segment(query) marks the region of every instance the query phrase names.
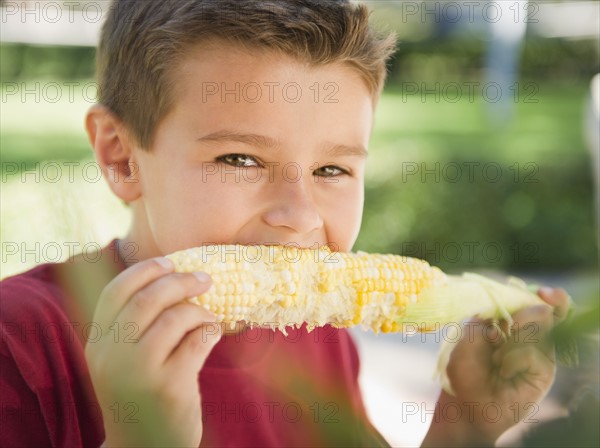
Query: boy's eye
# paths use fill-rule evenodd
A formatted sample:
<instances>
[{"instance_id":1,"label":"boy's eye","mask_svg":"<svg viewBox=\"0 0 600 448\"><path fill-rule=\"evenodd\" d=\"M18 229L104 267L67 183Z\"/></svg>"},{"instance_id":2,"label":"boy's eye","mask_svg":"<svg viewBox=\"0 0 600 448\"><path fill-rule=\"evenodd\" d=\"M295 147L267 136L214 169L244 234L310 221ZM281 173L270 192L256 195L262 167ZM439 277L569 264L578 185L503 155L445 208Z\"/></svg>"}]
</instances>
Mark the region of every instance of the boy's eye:
<instances>
[{"instance_id":1,"label":"boy's eye","mask_svg":"<svg viewBox=\"0 0 600 448\"><path fill-rule=\"evenodd\" d=\"M328 166L321 167L316 170L315 171L316 174L323 177L331 177L336 176L342 174L347 174L349 173L345 170L336 166L330 165Z\"/></svg>"},{"instance_id":2,"label":"boy's eye","mask_svg":"<svg viewBox=\"0 0 600 448\"><path fill-rule=\"evenodd\" d=\"M239 154L229 154L218 157L217 160L224 162L233 166L240 167L245 167L260 166L260 165L255 158L246 154Z\"/></svg>"}]
</instances>

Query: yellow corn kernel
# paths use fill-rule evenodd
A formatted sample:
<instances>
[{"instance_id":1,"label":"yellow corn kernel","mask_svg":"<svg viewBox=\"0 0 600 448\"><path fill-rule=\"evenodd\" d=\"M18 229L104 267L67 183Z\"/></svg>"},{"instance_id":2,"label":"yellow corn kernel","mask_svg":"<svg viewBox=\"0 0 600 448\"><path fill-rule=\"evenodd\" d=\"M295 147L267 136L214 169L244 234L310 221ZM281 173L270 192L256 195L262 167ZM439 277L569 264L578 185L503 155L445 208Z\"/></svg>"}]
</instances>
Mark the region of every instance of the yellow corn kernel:
<instances>
[{"instance_id":1,"label":"yellow corn kernel","mask_svg":"<svg viewBox=\"0 0 600 448\"><path fill-rule=\"evenodd\" d=\"M434 286L445 280L446 276L438 269L421 260L393 255L332 252L325 246L317 250L280 246L212 245L181 251L168 256L174 263L178 272L204 271L213 277L213 285L209 291L201 296L190 299L193 303L201 304L227 322L240 320L240 303L244 304L243 321L259 323L275 322L275 326L285 332L285 325L292 323L299 326L305 322L320 325L330 324L342 327L359 324L375 331L389 332L400 328L396 321L413 296L424 288Z\"/></svg>"}]
</instances>

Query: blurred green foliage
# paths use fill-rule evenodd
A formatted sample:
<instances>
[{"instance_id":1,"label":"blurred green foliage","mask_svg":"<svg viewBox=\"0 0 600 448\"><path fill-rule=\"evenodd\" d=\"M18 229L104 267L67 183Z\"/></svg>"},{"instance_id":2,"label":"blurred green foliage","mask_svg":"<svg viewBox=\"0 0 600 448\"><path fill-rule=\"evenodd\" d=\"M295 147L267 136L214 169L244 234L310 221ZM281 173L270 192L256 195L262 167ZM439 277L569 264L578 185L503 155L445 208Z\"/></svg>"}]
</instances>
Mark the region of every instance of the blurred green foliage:
<instances>
[{"instance_id":1,"label":"blurred green foliage","mask_svg":"<svg viewBox=\"0 0 600 448\"><path fill-rule=\"evenodd\" d=\"M21 44L4 43L0 45L0 76L3 81L9 81L46 78L59 79L93 78L95 68L95 48L91 47L41 46Z\"/></svg>"},{"instance_id":2,"label":"blurred green foliage","mask_svg":"<svg viewBox=\"0 0 600 448\"><path fill-rule=\"evenodd\" d=\"M390 64L391 73L389 83L396 84L409 81L420 82L480 80L482 68L488 45L487 41L470 36L434 40L414 41L400 41L399 48ZM576 40L554 39L531 36L524 40L520 58L519 69L521 82L534 81L547 78L553 82L587 82L600 71L599 52L600 43L594 40Z\"/></svg>"}]
</instances>

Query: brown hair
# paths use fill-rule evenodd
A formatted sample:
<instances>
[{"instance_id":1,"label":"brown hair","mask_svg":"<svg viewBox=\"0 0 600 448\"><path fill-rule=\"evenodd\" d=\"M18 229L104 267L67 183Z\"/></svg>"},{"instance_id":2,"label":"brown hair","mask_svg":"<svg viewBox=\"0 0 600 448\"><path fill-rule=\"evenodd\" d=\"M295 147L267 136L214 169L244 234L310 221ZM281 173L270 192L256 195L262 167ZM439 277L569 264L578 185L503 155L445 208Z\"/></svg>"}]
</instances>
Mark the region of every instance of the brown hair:
<instances>
[{"instance_id":1,"label":"brown hair","mask_svg":"<svg viewBox=\"0 0 600 448\"><path fill-rule=\"evenodd\" d=\"M173 84L168 77L191 46L211 39L219 39L250 49L279 51L311 65L318 65L339 62L348 64L355 68L370 90L375 106L381 93L386 76L386 62L395 49L395 34L379 35L368 25L369 11L365 5L352 4L347 0L281 0L273 1L249 0L114 0L102 29L97 55L97 74L99 85L99 102L107 107L120 118L143 149L151 146L155 128L173 105Z\"/></svg>"}]
</instances>

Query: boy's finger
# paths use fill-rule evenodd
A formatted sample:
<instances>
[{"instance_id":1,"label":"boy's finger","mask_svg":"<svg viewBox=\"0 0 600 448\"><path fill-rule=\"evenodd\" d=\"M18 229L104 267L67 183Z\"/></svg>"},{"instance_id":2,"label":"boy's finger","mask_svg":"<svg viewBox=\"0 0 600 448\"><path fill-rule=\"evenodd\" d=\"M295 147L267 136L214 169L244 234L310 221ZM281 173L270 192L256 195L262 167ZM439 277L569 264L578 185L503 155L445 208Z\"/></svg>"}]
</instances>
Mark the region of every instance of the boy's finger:
<instances>
[{"instance_id":1,"label":"boy's finger","mask_svg":"<svg viewBox=\"0 0 600 448\"><path fill-rule=\"evenodd\" d=\"M570 304L570 297L566 291L562 288L555 288L543 287L538 290L538 294L543 300L554 308L554 313L555 323L562 321L567 316Z\"/></svg>"},{"instance_id":2,"label":"boy's finger","mask_svg":"<svg viewBox=\"0 0 600 448\"><path fill-rule=\"evenodd\" d=\"M553 307L543 304L538 304L540 305L529 306L518 311L512 315L513 323L511 327L511 331L522 331L527 324L533 323L537 327L535 331L536 333L544 331L548 331L552 328L554 315L553 314Z\"/></svg>"},{"instance_id":3,"label":"boy's finger","mask_svg":"<svg viewBox=\"0 0 600 448\"><path fill-rule=\"evenodd\" d=\"M493 344L498 336L497 330L492 325L487 325L485 321L477 318L473 318L465 322L463 329L461 338L452 351L452 358L456 361L463 367L465 363L469 363L473 362L475 365L490 357L493 351Z\"/></svg>"},{"instance_id":4,"label":"boy's finger","mask_svg":"<svg viewBox=\"0 0 600 448\"><path fill-rule=\"evenodd\" d=\"M498 336L497 330L493 326L478 318L472 318L465 322L461 338L452 351L446 371L454 392L461 396L477 394L478 390L473 389L473 385L488 385L491 368L491 357L493 353L494 341Z\"/></svg>"},{"instance_id":5,"label":"boy's finger","mask_svg":"<svg viewBox=\"0 0 600 448\"><path fill-rule=\"evenodd\" d=\"M503 343L503 335L500 326L490 320L484 320L477 318L472 318L464 322L461 338L454 350L461 356L466 355L478 357L483 353L491 353L493 347ZM452 337L449 339L453 340L456 338Z\"/></svg>"},{"instance_id":6,"label":"boy's finger","mask_svg":"<svg viewBox=\"0 0 600 448\"><path fill-rule=\"evenodd\" d=\"M136 292L125 304L115 319L122 325L129 322L135 322L137 326L139 337L144 337L145 333L154 321L167 309L188 298L205 293L211 286L210 276L200 273L173 273L159 278L145 287Z\"/></svg>"},{"instance_id":7,"label":"boy's finger","mask_svg":"<svg viewBox=\"0 0 600 448\"><path fill-rule=\"evenodd\" d=\"M155 280L173 271L174 267L173 263L169 259L162 257L145 260L135 264L119 274L105 287L100 296L97 304L94 316L94 320L103 329L107 328L113 321L125 304L134 293Z\"/></svg>"},{"instance_id":8,"label":"boy's finger","mask_svg":"<svg viewBox=\"0 0 600 448\"><path fill-rule=\"evenodd\" d=\"M172 353L183 341L188 333L194 331L203 325L215 322L215 316L202 307L187 303L179 303L165 310L161 313L147 330L140 342L140 348L144 351L148 352L154 364L162 365ZM207 334L206 339L210 339Z\"/></svg>"},{"instance_id":9,"label":"boy's finger","mask_svg":"<svg viewBox=\"0 0 600 448\"><path fill-rule=\"evenodd\" d=\"M519 348L533 348L544 354L548 359L553 360L555 356L554 347L548 336L549 336L553 323L553 319L552 308L546 305L535 305L521 310L513 315L513 323L505 344L499 347L494 353L492 357L493 364L497 366L502 364L505 357L510 353Z\"/></svg>"},{"instance_id":10,"label":"boy's finger","mask_svg":"<svg viewBox=\"0 0 600 448\"><path fill-rule=\"evenodd\" d=\"M189 373L196 376L204 364L208 355L221 338L223 327L218 323L214 322L205 324L188 333L181 341L179 345L171 355L167 361L176 371L183 369L189 369Z\"/></svg>"},{"instance_id":11,"label":"boy's finger","mask_svg":"<svg viewBox=\"0 0 600 448\"><path fill-rule=\"evenodd\" d=\"M543 385L553 375L556 367L554 359L550 358L533 346L522 346L511 349L503 358L499 370L499 377L506 381L511 381L516 379L520 376L524 378L528 382L532 383L539 379Z\"/></svg>"}]
</instances>

